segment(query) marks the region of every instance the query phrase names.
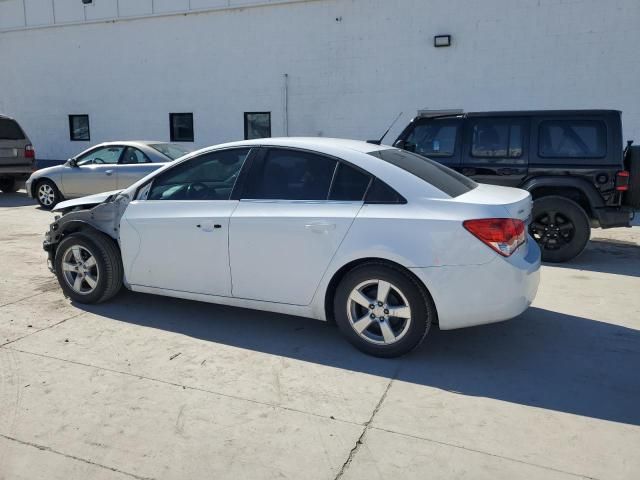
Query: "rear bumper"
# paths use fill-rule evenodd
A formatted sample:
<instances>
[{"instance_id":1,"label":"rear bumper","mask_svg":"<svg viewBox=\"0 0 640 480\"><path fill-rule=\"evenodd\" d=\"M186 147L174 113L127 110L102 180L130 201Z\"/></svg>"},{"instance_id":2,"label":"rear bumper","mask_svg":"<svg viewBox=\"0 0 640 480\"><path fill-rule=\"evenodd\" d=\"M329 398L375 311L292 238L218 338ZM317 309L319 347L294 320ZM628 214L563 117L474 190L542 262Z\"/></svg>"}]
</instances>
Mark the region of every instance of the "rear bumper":
<instances>
[{"instance_id":1,"label":"rear bumper","mask_svg":"<svg viewBox=\"0 0 640 480\"><path fill-rule=\"evenodd\" d=\"M600 227L604 229L608 228L623 227L630 227L634 214L633 208L621 206L623 207L608 207L595 209L595 211Z\"/></svg>"},{"instance_id":2,"label":"rear bumper","mask_svg":"<svg viewBox=\"0 0 640 480\"><path fill-rule=\"evenodd\" d=\"M503 321L517 316L527 309L536 296L540 278L540 250L536 242L529 237L528 242L510 257L506 258L498 256L487 264L464 266L448 266L410 269L423 281L431 294L437 309L440 328L444 330L460 328Z\"/></svg>"}]
</instances>

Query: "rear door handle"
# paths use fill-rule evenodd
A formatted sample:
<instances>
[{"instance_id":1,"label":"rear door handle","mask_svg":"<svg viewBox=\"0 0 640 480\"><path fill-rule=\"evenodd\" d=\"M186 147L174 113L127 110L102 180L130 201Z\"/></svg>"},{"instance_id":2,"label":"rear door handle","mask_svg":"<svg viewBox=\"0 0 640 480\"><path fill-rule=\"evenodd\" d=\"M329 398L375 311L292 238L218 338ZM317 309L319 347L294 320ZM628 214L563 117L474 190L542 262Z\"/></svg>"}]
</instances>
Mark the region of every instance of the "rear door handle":
<instances>
[{"instance_id":1,"label":"rear door handle","mask_svg":"<svg viewBox=\"0 0 640 480\"><path fill-rule=\"evenodd\" d=\"M198 224L195 226L205 232L210 232L214 230L215 229L219 229L223 226L220 224L202 223L204 224Z\"/></svg>"},{"instance_id":2,"label":"rear door handle","mask_svg":"<svg viewBox=\"0 0 640 480\"><path fill-rule=\"evenodd\" d=\"M106 169L105 173L108 177L109 176L113 174L113 170L107 170Z\"/></svg>"},{"instance_id":3,"label":"rear door handle","mask_svg":"<svg viewBox=\"0 0 640 480\"><path fill-rule=\"evenodd\" d=\"M305 228L308 230L318 233L325 233L336 228L336 224L331 223L317 222L318 223L313 223L305 224Z\"/></svg>"}]
</instances>

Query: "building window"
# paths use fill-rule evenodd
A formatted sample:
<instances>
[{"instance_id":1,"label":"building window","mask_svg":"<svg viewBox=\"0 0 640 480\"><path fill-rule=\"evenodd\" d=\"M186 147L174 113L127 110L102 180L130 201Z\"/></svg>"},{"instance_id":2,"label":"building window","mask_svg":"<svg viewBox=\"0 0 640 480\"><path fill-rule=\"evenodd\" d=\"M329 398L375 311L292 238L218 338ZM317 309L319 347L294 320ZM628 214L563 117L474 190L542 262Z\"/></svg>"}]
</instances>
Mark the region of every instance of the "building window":
<instances>
[{"instance_id":1,"label":"building window","mask_svg":"<svg viewBox=\"0 0 640 480\"><path fill-rule=\"evenodd\" d=\"M89 116L85 114L79 115L69 115L69 121L70 141L89 141L90 139Z\"/></svg>"},{"instance_id":2,"label":"building window","mask_svg":"<svg viewBox=\"0 0 640 480\"><path fill-rule=\"evenodd\" d=\"M245 140L271 137L271 112L244 112L244 136Z\"/></svg>"},{"instance_id":3,"label":"building window","mask_svg":"<svg viewBox=\"0 0 640 480\"><path fill-rule=\"evenodd\" d=\"M192 113L170 113L170 138L172 142L194 142L193 114Z\"/></svg>"}]
</instances>

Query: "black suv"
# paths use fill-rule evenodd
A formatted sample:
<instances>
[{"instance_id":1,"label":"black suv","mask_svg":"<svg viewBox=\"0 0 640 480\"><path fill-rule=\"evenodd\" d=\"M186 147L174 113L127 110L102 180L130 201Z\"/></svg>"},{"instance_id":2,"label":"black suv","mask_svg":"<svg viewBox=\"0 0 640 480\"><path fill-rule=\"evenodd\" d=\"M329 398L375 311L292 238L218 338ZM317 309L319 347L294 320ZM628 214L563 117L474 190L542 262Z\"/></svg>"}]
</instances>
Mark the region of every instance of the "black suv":
<instances>
[{"instance_id":1,"label":"black suv","mask_svg":"<svg viewBox=\"0 0 640 480\"><path fill-rule=\"evenodd\" d=\"M438 114L426 111L411 121L395 142L395 146L433 159L470 177L479 182L521 188L529 191L534 199L530 233L541 246L543 261L565 262L581 254L589 239L591 227L609 228L630 226L634 209L640 208L640 147L623 146L621 112L610 110L574 110L568 111L529 111Z\"/></svg>"}]
</instances>

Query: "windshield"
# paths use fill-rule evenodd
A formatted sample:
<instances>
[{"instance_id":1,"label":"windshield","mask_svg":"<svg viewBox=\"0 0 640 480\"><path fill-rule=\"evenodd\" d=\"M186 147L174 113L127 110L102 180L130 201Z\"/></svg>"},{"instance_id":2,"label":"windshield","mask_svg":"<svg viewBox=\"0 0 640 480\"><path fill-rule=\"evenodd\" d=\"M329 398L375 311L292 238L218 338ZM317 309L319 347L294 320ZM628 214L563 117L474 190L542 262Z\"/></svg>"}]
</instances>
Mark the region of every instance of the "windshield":
<instances>
[{"instance_id":1,"label":"windshield","mask_svg":"<svg viewBox=\"0 0 640 480\"><path fill-rule=\"evenodd\" d=\"M451 197L456 197L476 188L479 184L447 167L425 157L412 153L394 148L390 149L374 151L368 154L377 157L402 169L418 177L427 182Z\"/></svg>"},{"instance_id":2,"label":"windshield","mask_svg":"<svg viewBox=\"0 0 640 480\"><path fill-rule=\"evenodd\" d=\"M173 160L174 160L183 156L190 152L190 150L180 145L168 143L161 143L155 144L148 145L152 148L158 151Z\"/></svg>"}]
</instances>

